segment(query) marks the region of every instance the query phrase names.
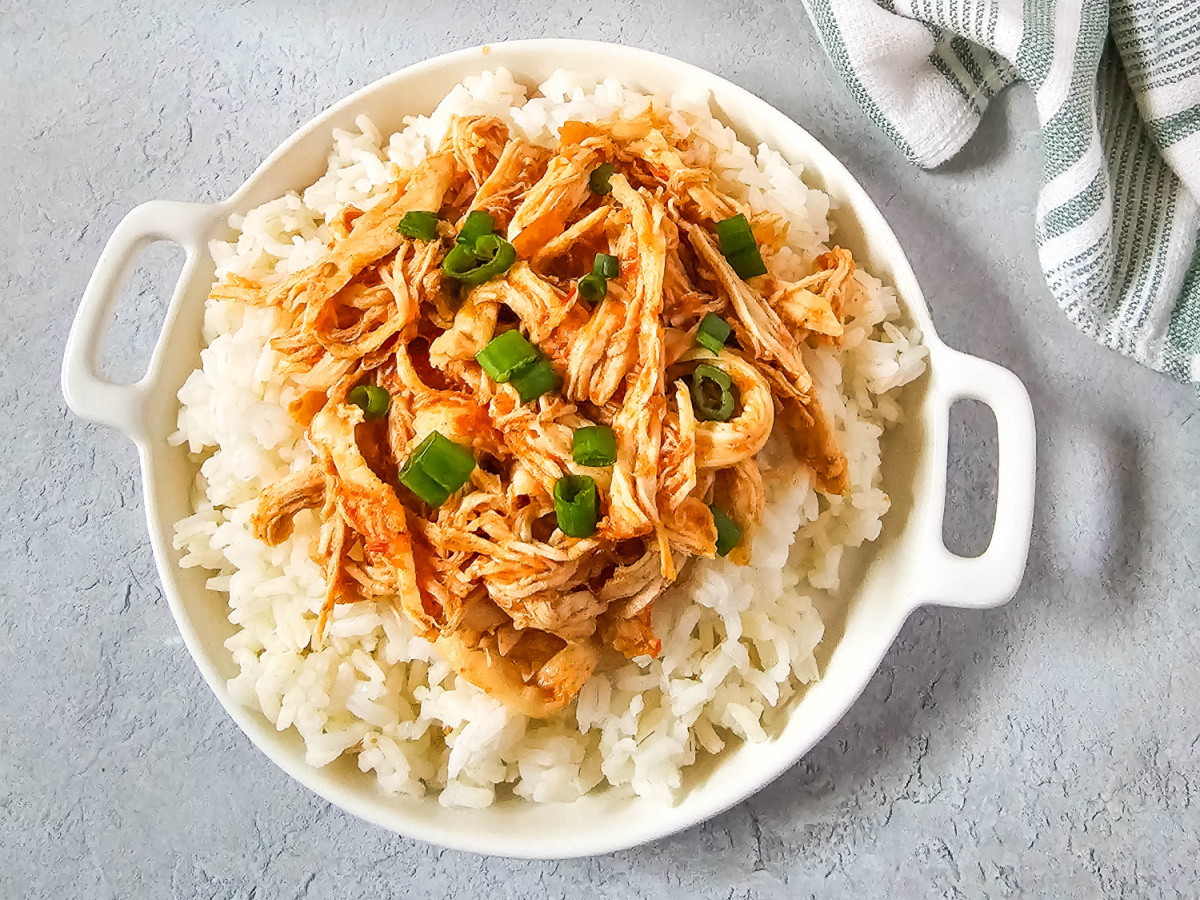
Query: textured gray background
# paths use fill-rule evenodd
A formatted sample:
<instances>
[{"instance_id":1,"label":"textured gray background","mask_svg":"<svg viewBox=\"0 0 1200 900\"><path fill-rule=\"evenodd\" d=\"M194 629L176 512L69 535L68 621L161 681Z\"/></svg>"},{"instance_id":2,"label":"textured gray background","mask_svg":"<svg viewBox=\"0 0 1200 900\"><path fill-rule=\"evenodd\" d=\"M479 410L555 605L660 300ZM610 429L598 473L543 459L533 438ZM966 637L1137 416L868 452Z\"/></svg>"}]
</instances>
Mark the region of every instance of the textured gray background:
<instances>
[{"instance_id":1,"label":"textured gray background","mask_svg":"<svg viewBox=\"0 0 1200 900\"><path fill-rule=\"evenodd\" d=\"M833 74L796 2L445 2L422 14L399 2L201 2L0 0L0 203L9 245L0 266L0 897L95 897L654 896L673 897L1196 896L1200 865L1200 649L1197 583L1200 417L1192 392L1088 343L1058 312L1038 274L1032 232L1038 154L1032 96L1020 86L999 101L962 157L933 174L911 169L861 115ZM157 583L144 528L132 446L117 434L81 424L64 409L56 373L71 314L104 240L126 210L146 199L223 198L296 126L346 93L415 60L466 45L527 36L580 36L632 43L702 65L756 92L806 126L849 166L889 217L922 280L939 330L951 345L1010 366L1028 383L1039 419L1039 498L1028 577L1013 603L992 612L926 610L913 617L858 704L804 762L759 796L705 825L645 848L591 860L544 864L482 858L413 843L353 819L294 784L249 745L206 690L181 644ZM980 549L989 535L993 423L976 408L956 414L949 538L953 547ZM177 252L155 249L129 291L108 354L110 372L135 376L150 347Z\"/></svg>"}]
</instances>

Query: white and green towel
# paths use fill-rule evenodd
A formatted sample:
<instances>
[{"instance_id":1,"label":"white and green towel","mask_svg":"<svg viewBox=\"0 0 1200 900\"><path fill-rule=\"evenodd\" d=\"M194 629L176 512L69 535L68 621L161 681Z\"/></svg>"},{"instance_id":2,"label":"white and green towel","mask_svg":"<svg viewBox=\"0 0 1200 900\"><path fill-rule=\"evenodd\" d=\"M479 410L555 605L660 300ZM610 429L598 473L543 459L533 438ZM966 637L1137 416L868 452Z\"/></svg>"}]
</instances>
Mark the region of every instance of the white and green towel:
<instances>
[{"instance_id":1,"label":"white and green towel","mask_svg":"<svg viewBox=\"0 0 1200 900\"><path fill-rule=\"evenodd\" d=\"M950 158L970 138L991 98L1013 81L1023 78L1035 90L1045 158L1035 224L1040 262L1052 293L1070 318L1097 341L1183 381L1200 382L1200 249L1197 244L1200 188L1200 0L811 0L803 0L833 63L865 111L915 164L931 168Z\"/></svg>"}]
</instances>

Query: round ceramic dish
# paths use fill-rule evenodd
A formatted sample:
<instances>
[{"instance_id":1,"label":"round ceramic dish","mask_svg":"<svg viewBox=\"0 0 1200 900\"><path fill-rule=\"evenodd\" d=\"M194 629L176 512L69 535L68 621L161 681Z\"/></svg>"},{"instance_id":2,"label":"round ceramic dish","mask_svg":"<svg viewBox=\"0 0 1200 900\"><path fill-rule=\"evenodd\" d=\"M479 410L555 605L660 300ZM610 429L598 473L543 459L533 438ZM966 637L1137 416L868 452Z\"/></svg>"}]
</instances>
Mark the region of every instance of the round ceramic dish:
<instances>
[{"instance_id":1,"label":"round ceramic dish","mask_svg":"<svg viewBox=\"0 0 1200 900\"><path fill-rule=\"evenodd\" d=\"M103 252L81 302L66 349L62 382L68 405L83 418L115 427L130 437L139 449L150 538L166 596L186 644L211 689L252 742L288 773L330 801L372 822L411 837L469 851L532 858L556 858L603 853L636 845L698 824L756 792L789 768L829 730L862 691L907 616L922 603L984 608L1006 602L1022 577L1030 534L1034 489L1034 424L1028 396L1016 376L993 364L956 352L938 340L917 281L892 231L868 196L839 162L802 128L755 96L706 71L650 52L599 43L537 39L465 50L414 65L357 92L305 125L268 158L233 196L219 204L152 202L136 208L119 224ZM599 78L611 75L638 89L669 94L685 85L711 89L715 110L751 147L763 141L806 169L806 179L836 200L836 239L886 284L893 284L929 346L928 370L901 398L908 418L885 441L884 486L894 502L880 539L851 561L851 599L823 612L827 634L818 652L822 678L794 701L782 728L766 743L740 745L686 770L683 800L671 807L600 791L568 805L540 805L510 798L482 810L444 809L435 798L388 797L346 757L320 770L305 763L302 741L293 729L280 732L260 714L232 701L225 684L237 672L224 642L232 633L225 597L205 588L206 571L181 569L172 542L173 523L190 513L189 498L195 470L184 449L166 443L176 426L177 392L199 360L204 302L215 272L206 242L226 234L226 218L312 182L324 172L333 127L350 128L358 114L367 113L385 134L400 128L405 115L427 113L463 77L497 65L507 67L517 79L533 87L561 67ZM942 542L949 406L959 398L977 398L993 408L998 422L999 477L995 525L990 547L971 560L950 554ZM160 239L183 245L188 255L147 373L136 384L114 385L98 375L99 350L122 283L142 249Z\"/></svg>"}]
</instances>

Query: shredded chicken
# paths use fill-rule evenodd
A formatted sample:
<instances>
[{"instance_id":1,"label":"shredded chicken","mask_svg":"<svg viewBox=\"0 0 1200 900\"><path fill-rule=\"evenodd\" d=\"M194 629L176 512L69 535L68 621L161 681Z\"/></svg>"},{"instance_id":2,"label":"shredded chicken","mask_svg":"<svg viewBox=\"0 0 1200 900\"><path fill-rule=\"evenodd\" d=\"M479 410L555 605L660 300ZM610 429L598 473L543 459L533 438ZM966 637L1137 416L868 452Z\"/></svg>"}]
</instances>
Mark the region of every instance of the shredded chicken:
<instances>
[{"instance_id":1,"label":"shredded chicken","mask_svg":"<svg viewBox=\"0 0 1200 900\"><path fill-rule=\"evenodd\" d=\"M256 538L271 546L276 546L289 537L293 530L293 516L300 510L322 506L325 495L325 477L321 466L311 465L302 470L296 471L270 486L259 495L256 511L251 520Z\"/></svg>"},{"instance_id":2,"label":"shredded chicken","mask_svg":"<svg viewBox=\"0 0 1200 900\"><path fill-rule=\"evenodd\" d=\"M841 338L844 330L842 320L846 292L851 288L851 278L856 268L852 255L840 246L816 258L817 269L814 273L795 282L779 282L770 297L770 304L798 335L809 333L826 336L834 342Z\"/></svg>"},{"instance_id":3,"label":"shredded chicken","mask_svg":"<svg viewBox=\"0 0 1200 900\"><path fill-rule=\"evenodd\" d=\"M690 559L718 553L713 507L718 505L742 530L730 560L747 565L766 502L757 458L778 423L827 493L848 493L848 468L804 362L803 346L839 346L855 268L853 257L839 246L815 258L810 274L792 281L775 271L775 257L787 240L783 221L727 196L717 173L697 163L689 140L652 109L634 119L565 124L556 147L539 146L512 135L500 119L478 116L453 119L445 143L411 171L394 170L383 195L365 210L348 205L328 222L332 240L322 260L270 286L231 275L212 296L279 309L281 325L272 341L292 415L304 426L318 461L263 490L251 524L258 539L275 546L292 535L294 515L312 509L322 526L311 552L325 576L326 600L314 628L313 647L325 639L338 603L393 602L464 678L528 716L547 717L570 703L609 649L632 658L658 654L653 607ZM469 451L477 464L468 481L436 509L399 483L398 473L420 443L435 432ZM517 261L482 284L460 285L442 265L469 213L484 210L517 252ZM561 384L526 403L513 384L496 384L475 358L494 338L515 327L538 348ZM559 529L553 491L564 475L593 478L601 499L595 532L572 538ZM769 273L743 280L718 249L713 224L740 213L747 217ZM575 430L594 424L612 428L617 456L612 466L584 466L572 454ZM701 364L726 373L735 404L716 421L697 387ZM734 329L730 343L716 354L696 344L697 327L708 312L723 317ZM599 253L618 258L602 297L578 288ZM413 211L436 212L440 224L432 241L405 236L397 225ZM363 386L388 392L387 414L368 419L350 392ZM591 176L603 162L615 166L604 194L592 191Z\"/></svg>"}]
</instances>

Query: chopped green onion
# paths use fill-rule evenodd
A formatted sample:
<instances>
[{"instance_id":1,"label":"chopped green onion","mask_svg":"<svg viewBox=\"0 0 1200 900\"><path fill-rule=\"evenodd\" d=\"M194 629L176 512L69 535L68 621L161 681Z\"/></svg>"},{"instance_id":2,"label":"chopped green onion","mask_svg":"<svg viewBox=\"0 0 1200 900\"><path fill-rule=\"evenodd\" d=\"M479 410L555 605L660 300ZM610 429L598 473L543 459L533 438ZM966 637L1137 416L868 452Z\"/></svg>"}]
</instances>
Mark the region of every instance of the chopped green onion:
<instances>
[{"instance_id":1,"label":"chopped green onion","mask_svg":"<svg viewBox=\"0 0 1200 900\"><path fill-rule=\"evenodd\" d=\"M468 214L457 238L457 244L473 249L480 237L494 233L494 219L490 214L484 211L476 210Z\"/></svg>"},{"instance_id":2,"label":"chopped green onion","mask_svg":"<svg viewBox=\"0 0 1200 900\"><path fill-rule=\"evenodd\" d=\"M517 254L513 244L495 234L484 234L477 239L473 247L469 247L460 242L446 256L443 262L443 272L449 277L469 285L479 285L505 272L516 262Z\"/></svg>"},{"instance_id":3,"label":"chopped green onion","mask_svg":"<svg viewBox=\"0 0 1200 900\"><path fill-rule=\"evenodd\" d=\"M594 260L593 271L599 274L606 279L616 278L619 273L619 258L613 255L597 253Z\"/></svg>"},{"instance_id":4,"label":"chopped green onion","mask_svg":"<svg viewBox=\"0 0 1200 900\"><path fill-rule=\"evenodd\" d=\"M348 402L361 408L366 419L377 419L386 415L390 407L390 394L386 389L373 385L359 385L351 390L347 396Z\"/></svg>"},{"instance_id":5,"label":"chopped green onion","mask_svg":"<svg viewBox=\"0 0 1200 900\"><path fill-rule=\"evenodd\" d=\"M595 481L591 477L584 475L567 475L557 480L553 489L553 496L558 528L566 535L579 538L588 537L595 533L598 519L598 492Z\"/></svg>"},{"instance_id":6,"label":"chopped green onion","mask_svg":"<svg viewBox=\"0 0 1200 900\"><path fill-rule=\"evenodd\" d=\"M560 380L549 361L543 357L516 370L511 376L511 383L516 389L523 404L531 402L546 393L553 390L559 386Z\"/></svg>"},{"instance_id":7,"label":"chopped green onion","mask_svg":"<svg viewBox=\"0 0 1200 900\"><path fill-rule=\"evenodd\" d=\"M717 223L714 227L718 237L721 251L740 278L747 279L767 272L749 223L744 214L739 214Z\"/></svg>"},{"instance_id":8,"label":"chopped green onion","mask_svg":"<svg viewBox=\"0 0 1200 900\"><path fill-rule=\"evenodd\" d=\"M478 261L471 249L461 244L457 244L446 255L443 261L443 271L448 277L459 279L464 277L477 266Z\"/></svg>"},{"instance_id":9,"label":"chopped green onion","mask_svg":"<svg viewBox=\"0 0 1200 900\"><path fill-rule=\"evenodd\" d=\"M592 272L580 279L577 284L579 294L586 300L592 303L597 303L604 299L607 293L607 280L596 272Z\"/></svg>"},{"instance_id":10,"label":"chopped green onion","mask_svg":"<svg viewBox=\"0 0 1200 900\"><path fill-rule=\"evenodd\" d=\"M435 509L443 505L449 498L452 492L436 482L423 470L419 468L410 468L406 465L399 474L399 481L426 504Z\"/></svg>"},{"instance_id":11,"label":"chopped green onion","mask_svg":"<svg viewBox=\"0 0 1200 900\"><path fill-rule=\"evenodd\" d=\"M476 462L468 449L444 437L440 432L434 431L419 445L410 460L415 460L436 482L452 492L462 487L469 479L476 466Z\"/></svg>"},{"instance_id":12,"label":"chopped green onion","mask_svg":"<svg viewBox=\"0 0 1200 900\"><path fill-rule=\"evenodd\" d=\"M713 313L707 313L702 319L695 335L695 342L717 355L725 344L732 330L728 322Z\"/></svg>"},{"instance_id":13,"label":"chopped green onion","mask_svg":"<svg viewBox=\"0 0 1200 900\"><path fill-rule=\"evenodd\" d=\"M611 466L616 462L617 454L616 438L613 429L602 425L582 427L574 430L572 452L574 461L582 466L599 467Z\"/></svg>"},{"instance_id":14,"label":"chopped green onion","mask_svg":"<svg viewBox=\"0 0 1200 900\"><path fill-rule=\"evenodd\" d=\"M596 303L604 299L607 293L607 279L618 277L619 271L619 259L615 256L601 253L597 253L595 257L592 272L584 276L578 281L577 286L580 296L592 303Z\"/></svg>"},{"instance_id":15,"label":"chopped green onion","mask_svg":"<svg viewBox=\"0 0 1200 900\"><path fill-rule=\"evenodd\" d=\"M719 507L715 505L709 506L717 532L716 543L717 556L726 557L742 538L742 532L738 525Z\"/></svg>"},{"instance_id":16,"label":"chopped green onion","mask_svg":"<svg viewBox=\"0 0 1200 900\"><path fill-rule=\"evenodd\" d=\"M592 192L597 195L602 196L609 194L612 190L611 185L609 180L615 172L615 166L611 163L605 162L592 171L589 178L589 187Z\"/></svg>"},{"instance_id":17,"label":"chopped green onion","mask_svg":"<svg viewBox=\"0 0 1200 900\"><path fill-rule=\"evenodd\" d=\"M484 267L491 267L496 270L493 274L499 274L504 272L516 262L517 254L514 245L498 235L489 234L483 236L476 242L474 252L477 257L484 263Z\"/></svg>"},{"instance_id":18,"label":"chopped green onion","mask_svg":"<svg viewBox=\"0 0 1200 900\"><path fill-rule=\"evenodd\" d=\"M433 430L415 449L399 472L399 481L425 502L435 508L442 505L448 497L464 485L476 467L476 463L469 450L451 441L438 432Z\"/></svg>"},{"instance_id":19,"label":"chopped green onion","mask_svg":"<svg viewBox=\"0 0 1200 900\"><path fill-rule=\"evenodd\" d=\"M537 361L539 354L537 348L524 337L519 330L514 329L503 333L493 339L474 356L492 380L498 383L507 383L516 371Z\"/></svg>"},{"instance_id":20,"label":"chopped green onion","mask_svg":"<svg viewBox=\"0 0 1200 900\"><path fill-rule=\"evenodd\" d=\"M410 211L402 218L397 227L398 231L408 237L423 241L431 241L436 239L438 234L437 229L438 219L436 213L431 211Z\"/></svg>"},{"instance_id":21,"label":"chopped green onion","mask_svg":"<svg viewBox=\"0 0 1200 900\"><path fill-rule=\"evenodd\" d=\"M744 214L739 214L716 223L714 227L719 240L721 252L726 255L757 247L749 222Z\"/></svg>"},{"instance_id":22,"label":"chopped green onion","mask_svg":"<svg viewBox=\"0 0 1200 900\"><path fill-rule=\"evenodd\" d=\"M728 261L738 276L744 280L768 273L758 248L753 249L733 254L727 257Z\"/></svg>"},{"instance_id":23,"label":"chopped green onion","mask_svg":"<svg viewBox=\"0 0 1200 900\"><path fill-rule=\"evenodd\" d=\"M737 399L730 377L723 369L713 365L701 364L694 371L692 377L692 396L693 408L700 419L706 421L728 421L734 413Z\"/></svg>"},{"instance_id":24,"label":"chopped green onion","mask_svg":"<svg viewBox=\"0 0 1200 900\"><path fill-rule=\"evenodd\" d=\"M510 382L516 389L522 403L528 403L558 386L561 382L548 359L518 331L513 329L494 338L475 357L493 381L500 383Z\"/></svg>"}]
</instances>

